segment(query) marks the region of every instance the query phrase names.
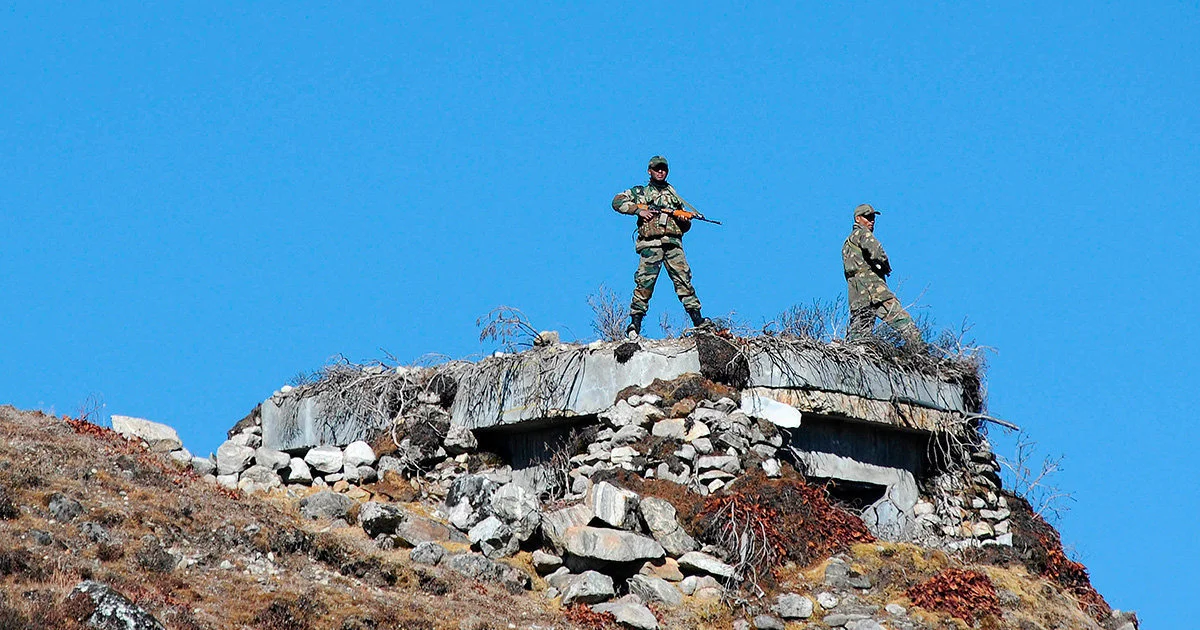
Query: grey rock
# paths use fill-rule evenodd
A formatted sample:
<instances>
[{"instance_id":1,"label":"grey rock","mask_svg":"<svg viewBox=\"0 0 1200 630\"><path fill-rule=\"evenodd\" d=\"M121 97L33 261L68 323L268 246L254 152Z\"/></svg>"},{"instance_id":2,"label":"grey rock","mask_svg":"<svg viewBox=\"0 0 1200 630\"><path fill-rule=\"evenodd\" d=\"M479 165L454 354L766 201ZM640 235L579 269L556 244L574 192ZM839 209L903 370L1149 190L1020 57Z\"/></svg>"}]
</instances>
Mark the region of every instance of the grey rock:
<instances>
[{"instance_id":1,"label":"grey rock","mask_svg":"<svg viewBox=\"0 0 1200 630\"><path fill-rule=\"evenodd\" d=\"M499 558L514 555L518 549L519 544L510 528L496 516L492 515L472 527L468 533L468 537L473 545L477 546L484 555L489 558Z\"/></svg>"},{"instance_id":2,"label":"grey rock","mask_svg":"<svg viewBox=\"0 0 1200 630\"><path fill-rule=\"evenodd\" d=\"M357 468L357 476L361 484L375 483L374 482L378 481L378 473L374 467L364 465Z\"/></svg>"},{"instance_id":3,"label":"grey rock","mask_svg":"<svg viewBox=\"0 0 1200 630\"><path fill-rule=\"evenodd\" d=\"M655 559L663 557L665 552L661 545L650 538L629 532L583 526L567 528L564 537L564 549L570 554L580 558L598 560L609 562L631 562Z\"/></svg>"},{"instance_id":4,"label":"grey rock","mask_svg":"<svg viewBox=\"0 0 1200 630\"><path fill-rule=\"evenodd\" d=\"M680 584L680 590L686 595L694 595L697 591L708 588L722 589L721 583L711 576L706 575L702 576L697 576L693 575L683 579Z\"/></svg>"},{"instance_id":5,"label":"grey rock","mask_svg":"<svg viewBox=\"0 0 1200 630\"><path fill-rule=\"evenodd\" d=\"M107 585L92 581L84 581L74 587L67 599L73 611L80 615L87 627L97 630L165 630L164 626L150 614L121 594Z\"/></svg>"},{"instance_id":6,"label":"grey rock","mask_svg":"<svg viewBox=\"0 0 1200 630\"><path fill-rule=\"evenodd\" d=\"M867 589L871 588L871 583L868 578L855 571L844 561L838 558L834 558L828 563L824 577L824 585L836 588L852 588Z\"/></svg>"},{"instance_id":7,"label":"grey rock","mask_svg":"<svg viewBox=\"0 0 1200 630\"><path fill-rule=\"evenodd\" d=\"M601 482L592 487L587 497L587 503L592 510L594 517L614 528L632 530L637 528L637 509L640 497L634 492L616 487L606 482Z\"/></svg>"},{"instance_id":8,"label":"grey rock","mask_svg":"<svg viewBox=\"0 0 1200 630\"><path fill-rule=\"evenodd\" d=\"M539 549L534 551L532 555L532 563L535 570L539 575L546 575L558 570L563 564L563 559L559 556L545 552Z\"/></svg>"},{"instance_id":9,"label":"grey rock","mask_svg":"<svg viewBox=\"0 0 1200 630\"><path fill-rule=\"evenodd\" d=\"M674 585L661 578L643 575L635 575L627 581L628 591L638 596L645 603L661 603L671 606L679 605L682 601L683 595Z\"/></svg>"},{"instance_id":10,"label":"grey rock","mask_svg":"<svg viewBox=\"0 0 1200 630\"><path fill-rule=\"evenodd\" d=\"M281 481L278 475L271 469L263 466L255 465L242 472L239 478L238 485L238 489L253 493L268 490L277 487L281 485Z\"/></svg>"},{"instance_id":11,"label":"grey rock","mask_svg":"<svg viewBox=\"0 0 1200 630\"><path fill-rule=\"evenodd\" d=\"M303 516L312 520L323 519L332 520L345 518L350 508L354 505L354 500L344 495L330 491L322 491L304 498L300 502L300 511Z\"/></svg>"},{"instance_id":12,"label":"grey rock","mask_svg":"<svg viewBox=\"0 0 1200 630\"><path fill-rule=\"evenodd\" d=\"M594 571L586 571L580 575L573 577L563 592L562 603L565 607L576 603L593 604L606 601L615 596L615 592L613 580L610 576Z\"/></svg>"},{"instance_id":13,"label":"grey rock","mask_svg":"<svg viewBox=\"0 0 1200 630\"><path fill-rule=\"evenodd\" d=\"M216 471L216 464L212 459L194 456L189 463L198 476L203 477L207 475L214 474Z\"/></svg>"},{"instance_id":14,"label":"grey rock","mask_svg":"<svg viewBox=\"0 0 1200 630\"><path fill-rule=\"evenodd\" d=\"M598 613L611 613L621 626L638 630L657 630L659 626L656 618L650 610L644 605L626 601L620 601L593 605L591 609Z\"/></svg>"},{"instance_id":15,"label":"grey rock","mask_svg":"<svg viewBox=\"0 0 1200 630\"><path fill-rule=\"evenodd\" d=\"M643 520L651 534L664 548L669 555L676 557L699 548L697 542L685 532L677 521L677 512L673 505L662 499L651 497L647 497L642 499L639 505L639 511Z\"/></svg>"},{"instance_id":16,"label":"grey rock","mask_svg":"<svg viewBox=\"0 0 1200 630\"><path fill-rule=\"evenodd\" d=\"M765 474L770 478L777 478L781 476L782 471L780 462L777 459L771 458L763 461L761 466Z\"/></svg>"},{"instance_id":17,"label":"grey rock","mask_svg":"<svg viewBox=\"0 0 1200 630\"><path fill-rule=\"evenodd\" d=\"M217 485L223 488L234 490L236 490L239 479L239 475L236 473L233 474L225 475L218 475L215 477Z\"/></svg>"},{"instance_id":18,"label":"grey rock","mask_svg":"<svg viewBox=\"0 0 1200 630\"><path fill-rule=\"evenodd\" d=\"M683 572L700 573L731 579L734 575L734 568L715 557L702 552L693 551L682 555L677 559Z\"/></svg>"},{"instance_id":19,"label":"grey rock","mask_svg":"<svg viewBox=\"0 0 1200 630\"><path fill-rule=\"evenodd\" d=\"M657 422L653 425L651 433L656 437L661 437L676 440L683 440L685 433L685 423L683 419L670 419Z\"/></svg>"},{"instance_id":20,"label":"grey rock","mask_svg":"<svg viewBox=\"0 0 1200 630\"><path fill-rule=\"evenodd\" d=\"M692 446L696 449L699 454L704 455L710 454L714 451L714 447L711 441L708 437L702 437L691 441Z\"/></svg>"},{"instance_id":21,"label":"grey rock","mask_svg":"<svg viewBox=\"0 0 1200 630\"><path fill-rule=\"evenodd\" d=\"M443 442L444 447L449 455L455 455L473 452L478 449L478 441L472 431L460 425L452 423Z\"/></svg>"},{"instance_id":22,"label":"grey rock","mask_svg":"<svg viewBox=\"0 0 1200 630\"><path fill-rule=\"evenodd\" d=\"M227 440L236 445L249 447L253 449L262 445L262 440L260 436L256 434L244 432L233 436Z\"/></svg>"},{"instance_id":23,"label":"grey rock","mask_svg":"<svg viewBox=\"0 0 1200 630\"><path fill-rule=\"evenodd\" d=\"M707 455L697 458L697 470L719 470L731 474L736 475L741 472L741 466L739 458L727 455Z\"/></svg>"},{"instance_id":24,"label":"grey rock","mask_svg":"<svg viewBox=\"0 0 1200 630\"><path fill-rule=\"evenodd\" d=\"M812 616L814 609L814 605L812 600L805 596L793 593L786 593L778 596L771 610L784 619L806 619Z\"/></svg>"},{"instance_id":25,"label":"grey rock","mask_svg":"<svg viewBox=\"0 0 1200 630\"><path fill-rule=\"evenodd\" d=\"M411 550L409 556L411 561L417 564L429 565L433 566L439 564L445 556L446 552L445 548L438 544L433 542L424 542L419 544Z\"/></svg>"},{"instance_id":26,"label":"grey rock","mask_svg":"<svg viewBox=\"0 0 1200 630\"><path fill-rule=\"evenodd\" d=\"M490 505L492 514L499 518L510 529L512 534L518 542L523 542L531 538L538 529L541 522L541 515L538 501L535 495L516 483L509 483L496 490L492 495Z\"/></svg>"},{"instance_id":27,"label":"grey rock","mask_svg":"<svg viewBox=\"0 0 1200 630\"><path fill-rule=\"evenodd\" d=\"M649 434L645 428L635 424L631 424L625 426L618 430L612 438L612 442L618 446L631 444L640 441Z\"/></svg>"},{"instance_id":28,"label":"grey rock","mask_svg":"<svg viewBox=\"0 0 1200 630\"><path fill-rule=\"evenodd\" d=\"M302 458L294 457L289 461L289 466L286 472L287 483L308 485L313 482L313 478L311 470L307 464Z\"/></svg>"},{"instance_id":29,"label":"grey rock","mask_svg":"<svg viewBox=\"0 0 1200 630\"><path fill-rule=\"evenodd\" d=\"M545 577L545 582L549 585L561 591L565 590L575 576L571 574L570 570L565 567L560 567Z\"/></svg>"},{"instance_id":30,"label":"grey rock","mask_svg":"<svg viewBox=\"0 0 1200 630\"><path fill-rule=\"evenodd\" d=\"M314 470L327 475L339 473L344 468L344 456L341 450L335 446L330 446L326 445L313 448L308 451L303 458L306 463Z\"/></svg>"},{"instance_id":31,"label":"grey rock","mask_svg":"<svg viewBox=\"0 0 1200 630\"><path fill-rule=\"evenodd\" d=\"M870 619L869 615L848 613L835 613L824 616L822 622L831 627L843 627L852 622L865 621Z\"/></svg>"},{"instance_id":32,"label":"grey rock","mask_svg":"<svg viewBox=\"0 0 1200 630\"><path fill-rule=\"evenodd\" d=\"M530 577L522 571L506 564L489 559L479 554L467 553L452 555L442 560L442 565L467 577L481 581L499 584L511 593L516 593L529 588L532 582Z\"/></svg>"},{"instance_id":33,"label":"grey rock","mask_svg":"<svg viewBox=\"0 0 1200 630\"><path fill-rule=\"evenodd\" d=\"M759 630L785 630L785 626L783 621L770 615L761 614L756 616L753 621L753 626Z\"/></svg>"},{"instance_id":34,"label":"grey rock","mask_svg":"<svg viewBox=\"0 0 1200 630\"><path fill-rule=\"evenodd\" d=\"M543 536L556 552L561 553L565 550L566 533L570 528L588 525L592 519L592 510L585 504L581 503L573 506L547 513L543 515L541 525Z\"/></svg>"},{"instance_id":35,"label":"grey rock","mask_svg":"<svg viewBox=\"0 0 1200 630\"><path fill-rule=\"evenodd\" d=\"M324 476L324 480L327 484L331 485L335 483L344 479L344 475L339 472L338 473L328 474Z\"/></svg>"},{"instance_id":36,"label":"grey rock","mask_svg":"<svg viewBox=\"0 0 1200 630\"><path fill-rule=\"evenodd\" d=\"M170 451L167 456L177 464L184 466L190 466L193 455L185 448L182 448Z\"/></svg>"},{"instance_id":37,"label":"grey rock","mask_svg":"<svg viewBox=\"0 0 1200 630\"><path fill-rule=\"evenodd\" d=\"M38 544L42 546L49 546L55 543L53 536L50 533L40 530L30 530L29 533Z\"/></svg>"},{"instance_id":38,"label":"grey rock","mask_svg":"<svg viewBox=\"0 0 1200 630\"><path fill-rule=\"evenodd\" d=\"M143 419L117 415L111 416L113 430L127 437L144 440L149 446L152 452L165 453L183 448L183 444L175 430L169 426Z\"/></svg>"},{"instance_id":39,"label":"grey rock","mask_svg":"<svg viewBox=\"0 0 1200 630\"><path fill-rule=\"evenodd\" d=\"M885 610L890 614L898 617L907 615L907 609L901 605L893 603L890 603L885 606Z\"/></svg>"},{"instance_id":40,"label":"grey rock","mask_svg":"<svg viewBox=\"0 0 1200 630\"><path fill-rule=\"evenodd\" d=\"M838 597L831 593L827 592L821 592L816 595L817 603L825 610L833 610L839 605L840 601Z\"/></svg>"},{"instance_id":41,"label":"grey rock","mask_svg":"<svg viewBox=\"0 0 1200 630\"><path fill-rule=\"evenodd\" d=\"M415 547L424 542L438 542L469 543L468 538L453 528L435 520L412 513L406 512L405 518L397 527L395 531L396 538L407 546Z\"/></svg>"},{"instance_id":42,"label":"grey rock","mask_svg":"<svg viewBox=\"0 0 1200 630\"><path fill-rule=\"evenodd\" d=\"M342 472L342 478L348 482L354 484L360 483L360 479L357 466L352 466L345 463Z\"/></svg>"},{"instance_id":43,"label":"grey rock","mask_svg":"<svg viewBox=\"0 0 1200 630\"><path fill-rule=\"evenodd\" d=\"M84 510L82 505L77 501L60 493L55 492L49 497L49 512L51 517L55 520L61 522L70 522L82 514Z\"/></svg>"},{"instance_id":44,"label":"grey rock","mask_svg":"<svg viewBox=\"0 0 1200 630\"><path fill-rule=\"evenodd\" d=\"M376 461L376 455L372 448L367 442L359 440L351 443L346 446L343 454L344 461L343 466L350 466L354 468L373 465Z\"/></svg>"},{"instance_id":45,"label":"grey rock","mask_svg":"<svg viewBox=\"0 0 1200 630\"><path fill-rule=\"evenodd\" d=\"M264 447L260 447L255 450L254 460L257 465L276 471L286 468L290 464L291 458L289 455L281 451Z\"/></svg>"},{"instance_id":46,"label":"grey rock","mask_svg":"<svg viewBox=\"0 0 1200 630\"><path fill-rule=\"evenodd\" d=\"M873 619L850 620L843 625L848 630L887 630L885 626Z\"/></svg>"},{"instance_id":47,"label":"grey rock","mask_svg":"<svg viewBox=\"0 0 1200 630\"><path fill-rule=\"evenodd\" d=\"M391 455L382 455L379 459L376 467L381 476L386 471L391 470L399 474L403 474L406 468L403 462L398 458Z\"/></svg>"},{"instance_id":48,"label":"grey rock","mask_svg":"<svg viewBox=\"0 0 1200 630\"><path fill-rule=\"evenodd\" d=\"M79 529L81 534L93 543L107 543L111 542L111 538L107 530L102 526L96 523L89 521L80 522Z\"/></svg>"},{"instance_id":49,"label":"grey rock","mask_svg":"<svg viewBox=\"0 0 1200 630\"><path fill-rule=\"evenodd\" d=\"M449 518L452 525L461 530L465 531L485 518L490 515L491 497L500 485L482 475L467 474L461 476L454 480L448 491L445 502L448 508Z\"/></svg>"},{"instance_id":50,"label":"grey rock","mask_svg":"<svg viewBox=\"0 0 1200 630\"><path fill-rule=\"evenodd\" d=\"M360 508L358 516L359 522L368 536L374 538L383 535L393 535L399 526L405 519L406 513L393 506L374 501L370 501L363 504Z\"/></svg>"},{"instance_id":51,"label":"grey rock","mask_svg":"<svg viewBox=\"0 0 1200 630\"><path fill-rule=\"evenodd\" d=\"M237 474L246 468L254 456L255 452L253 448L244 445L240 445L227 440L218 447L216 455L218 476Z\"/></svg>"},{"instance_id":52,"label":"grey rock","mask_svg":"<svg viewBox=\"0 0 1200 630\"><path fill-rule=\"evenodd\" d=\"M732 625L732 630L751 630L751 626L750 622L744 619L735 619Z\"/></svg>"}]
</instances>

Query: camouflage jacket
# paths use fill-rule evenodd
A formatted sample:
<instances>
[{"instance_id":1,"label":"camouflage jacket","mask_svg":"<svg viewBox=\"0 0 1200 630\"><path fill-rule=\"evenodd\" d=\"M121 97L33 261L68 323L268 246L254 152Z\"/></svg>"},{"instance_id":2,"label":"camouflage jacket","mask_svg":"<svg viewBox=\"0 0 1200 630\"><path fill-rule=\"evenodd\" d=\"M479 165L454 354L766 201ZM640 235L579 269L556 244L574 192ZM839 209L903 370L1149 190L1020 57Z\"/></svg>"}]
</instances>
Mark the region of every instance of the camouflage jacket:
<instances>
[{"instance_id":1,"label":"camouflage jacket","mask_svg":"<svg viewBox=\"0 0 1200 630\"><path fill-rule=\"evenodd\" d=\"M882 303L893 296L886 284L886 276L891 273L890 263L883 247L870 230L855 224L851 233L845 241L842 250L844 273L848 283L849 297L849 305L851 309L862 308Z\"/></svg>"},{"instance_id":2,"label":"camouflage jacket","mask_svg":"<svg viewBox=\"0 0 1200 630\"><path fill-rule=\"evenodd\" d=\"M638 215L638 205L648 205L651 210L664 210L647 221L638 216L636 249L666 245L682 246L682 236L691 228L691 221L674 217L669 212L684 209L682 201L670 185L657 186L649 184L636 186L616 195L612 202L613 209L623 214Z\"/></svg>"}]
</instances>

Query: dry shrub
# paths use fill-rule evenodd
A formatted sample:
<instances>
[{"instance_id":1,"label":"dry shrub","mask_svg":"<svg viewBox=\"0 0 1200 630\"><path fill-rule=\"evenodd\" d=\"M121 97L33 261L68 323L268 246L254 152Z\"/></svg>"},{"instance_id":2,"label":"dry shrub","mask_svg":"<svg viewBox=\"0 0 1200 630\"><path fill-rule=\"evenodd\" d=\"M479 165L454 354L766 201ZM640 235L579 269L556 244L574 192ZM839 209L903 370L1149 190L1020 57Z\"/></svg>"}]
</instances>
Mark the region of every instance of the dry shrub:
<instances>
[{"instance_id":1,"label":"dry shrub","mask_svg":"<svg viewBox=\"0 0 1200 630\"><path fill-rule=\"evenodd\" d=\"M146 535L141 540L140 546L134 554L134 558L140 568L152 573L167 573L174 569L177 563L177 559L164 549L158 539L152 535Z\"/></svg>"},{"instance_id":2,"label":"dry shrub","mask_svg":"<svg viewBox=\"0 0 1200 630\"><path fill-rule=\"evenodd\" d=\"M615 293L602 284L595 292L587 297L587 302L594 314L592 325L593 330L602 339L606 341L619 341L625 339L625 329L629 316L629 308Z\"/></svg>"},{"instance_id":3,"label":"dry shrub","mask_svg":"<svg viewBox=\"0 0 1200 630\"><path fill-rule=\"evenodd\" d=\"M0 551L0 576L16 576L31 581L41 581L45 579L48 573L46 569L34 555L25 549L6 549Z\"/></svg>"},{"instance_id":4,"label":"dry shrub","mask_svg":"<svg viewBox=\"0 0 1200 630\"><path fill-rule=\"evenodd\" d=\"M614 629L618 627L615 615L611 613L600 613L592 611L586 604L576 604L567 608L564 616L566 620L578 626L592 630L603 630Z\"/></svg>"},{"instance_id":5,"label":"dry shrub","mask_svg":"<svg viewBox=\"0 0 1200 630\"><path fill-rule=\"evenodd\" d=\"M781 533L787 559L805 567L846 549L856 543L872 542L876 540L859 517L833 505L824 488L810 485L789 468L786 476L779 479L769 479L759 470L752 471L727 488L726 495L741 495L744 499L779 515L775 528ZM705 526L702 513L690 526L702 537Z\"/></svg>"},{"instance_id":6,"label":"dry shrub","mask_svg":"<svg viewBox=\"0 0 1200 630\"><path fill-rule=\"evenodd\" d=\"M964 621L970 622L988 615L999 617L1001 613L995 588L990 578L980 572L950 568L945 570L923 583L908 589L905 593L916 605L929 610L945 612Z\"/></svg>"},{"instance_id":7,"label":"dry shrub","mask_svg":"<svg viewBox=\"0 0 1200 630\"><path fill-rule=\"evenodd\" d=\"M1100 623L1111 616L1111 607L1092 585L1085 566L1068 558L1063 548L1059 533L1040 516L1036 514L1027 500L1012 494L1005 494L1011 512L1010 523L1014 537L1012 547L989 547L984 550L984 560L996 564L1020 563L1033 574L1042 576L1056 583L1074 595L1079 601L1083 610Z\"/></svg>"},{"instance_id":8,"label":"dry shrub","mask_svg":"<svg viewBox=\"0 0 1200 630\"><path fill-rule=\"evenodd\" d=\"M120 544L103 542L98 545L96 554L98 559L102 562L112 562L118 560L124 556L124 547Z\"/></svg>"},{"instance_id":9,"label":"dry shrub","mask_svg":"<svg viewBox=\"0 0 1200 630\"><path fill-rule=\"evenodd\" d=\"M731 555L730 559L738 575L753 584L757 584L760 577L764 576L779 564L786 555L784 534L777 527L780 515L776 510L759 504L756 497L749 496L741 491L708 499L700 513L700 521L705 524L701 539L726 549Z\"/></svg>"},{"instance_id":10,"label":"dry shrub","mask_svg":"<svg viewBox=\"0 0 1200 630\"><path fill-rule=\"evenodd\" d=\"M451 584L445 580L431 573L420 570L416 571L418 589L427 593L438 596L447 595L452 589Z\"/></svg>"},{"instance_id":11,"label":"dry shrub","mask_svg":"<svg viewBox=\"0 0 1200 630\"><path fill-rule=\"evenodd\" d=\"M325 613L325 607L315 598L307 594L296 596L285 596L274 600L260 613L255 618L255 627L261 630L309 630L314 627L311 623Z\"/></svg>"},{"instance_id":12,"label":"dry shrub","mask_svg":"<svg viewBox=\"0 0 1200 630\"><path fill-rule=\"evenodd\" d=\"M737 392L730 387L716 383L698 374L686 374L669 381L656 379L649 385L645 387L630 386L620 391L615 399L619 400L626 399L633 395L656 394L663 399L662 406L669 407L682 400L689 399L695 401L705 400L716 401L722 398L729 398L736 399Z\"/></svg>"}]
</instances>

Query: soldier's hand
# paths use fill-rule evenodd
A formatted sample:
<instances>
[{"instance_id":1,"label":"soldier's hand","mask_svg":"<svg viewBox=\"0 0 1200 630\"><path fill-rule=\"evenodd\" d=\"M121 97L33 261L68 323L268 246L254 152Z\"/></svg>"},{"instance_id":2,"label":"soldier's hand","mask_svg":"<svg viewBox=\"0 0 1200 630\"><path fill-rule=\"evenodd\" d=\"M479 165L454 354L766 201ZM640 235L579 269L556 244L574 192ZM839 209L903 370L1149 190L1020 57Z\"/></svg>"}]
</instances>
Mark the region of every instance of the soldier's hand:
<instances>
[{"instance_id":1,"label":"soldier's hand","mask_svg":"<svg viewBox=\"0 0 1200 630\"><path fill-rule=\"evenodd\" d=\"M638 210L637 216L638 216L644 220L649 220L653 218L656 213L648 208Z\"/></svg>"}]
</instances>

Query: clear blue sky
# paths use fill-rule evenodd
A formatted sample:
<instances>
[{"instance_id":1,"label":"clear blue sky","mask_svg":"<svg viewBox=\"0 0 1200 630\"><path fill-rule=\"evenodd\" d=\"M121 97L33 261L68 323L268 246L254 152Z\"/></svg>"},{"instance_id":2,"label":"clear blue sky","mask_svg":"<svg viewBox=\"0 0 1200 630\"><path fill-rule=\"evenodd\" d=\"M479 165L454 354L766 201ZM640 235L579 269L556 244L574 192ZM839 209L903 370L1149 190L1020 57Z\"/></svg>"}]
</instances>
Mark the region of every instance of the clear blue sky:
<instances>
[{"instance_id":1,"label":"clear blue sky","mask_svg":"<svg viewBox=\"0 0 1200 630\"><path fill-rule=\"evenodd\" d=\"M1198 283L1196 277L1200 68L1200 9L1195 1L1150 3L926 3L923 9L871 2L812 4L560 3L389 5L286 3L169 3L151 11L126 3L21 3L0 9L0 265L0 402L72 415L91 394L103 398L105 411L171 422L196 452L213 450L229 426L298 372L315 369L340 352L356 360L482 353L474 319L500 303L521 307L537 325L581 338L590 335L586 296L604 283L626 298L635 264L629 219L608 209L612 194L645 180L645 160L658 152L672 160L671 180L683 195L725 226L697 225L686 244L705 311L760 323L791 305L844 292L838 253L856 203L871 202L883 211L877 230L893 259L902 300L921 299L941 325L969 318L979 341L991 346L991 411L1027 428L1046 453L1067 455L1059 481L1078 501L1059 525L1114 607L1139 609L1151 628L1184 628L1193 620L1181 597L1198 585L1196 392ZM660 290L650 314L683 313L669 290Z\"/></svg>"}]
</instances>

